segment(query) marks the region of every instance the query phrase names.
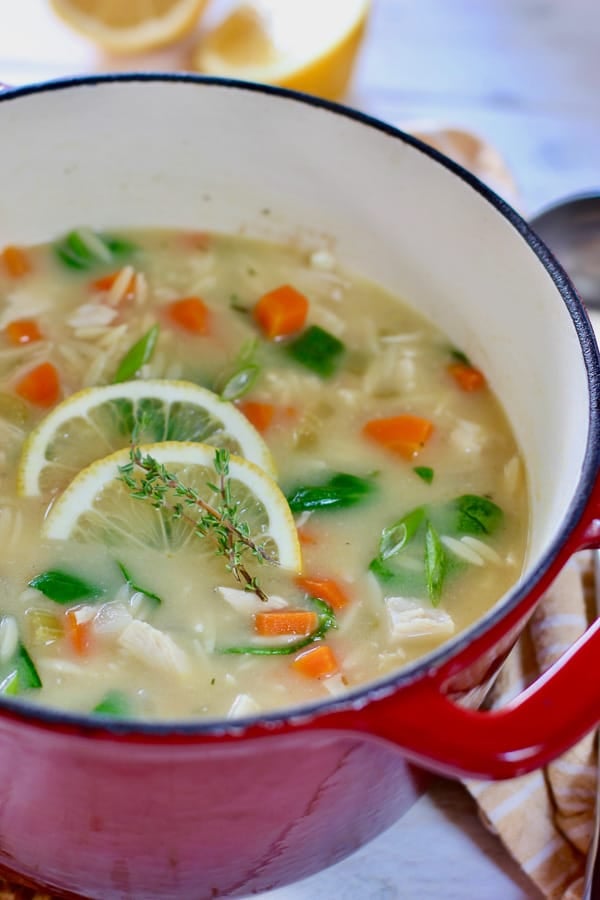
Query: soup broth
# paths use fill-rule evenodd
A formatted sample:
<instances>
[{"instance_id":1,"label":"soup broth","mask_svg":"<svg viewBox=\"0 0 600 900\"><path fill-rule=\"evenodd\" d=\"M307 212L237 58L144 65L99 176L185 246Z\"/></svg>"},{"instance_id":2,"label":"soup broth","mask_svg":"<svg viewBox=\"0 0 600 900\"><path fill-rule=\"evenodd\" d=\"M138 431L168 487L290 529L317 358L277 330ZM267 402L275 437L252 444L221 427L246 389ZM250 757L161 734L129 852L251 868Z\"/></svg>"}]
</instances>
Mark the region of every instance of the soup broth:
<instances>
[{"instance_id":1,"label":"soup broth","mask_svg":"<svg viewBox=\"0 0 600 900\"><path fill-rule=\"evenodd\" d=\"M254 241L236 236L157 231L108 236L82 228L49 245L4 249L0 263L0 376L2 592L0 607L0 688L3 693L79 712L151 718L235 718L337 695L392 672L473 623L516 581L522 567L528 531L525 472L511 429L483 374L427 320L380 287L340 268L329 252Z\"/></svg>"}]
</instances>

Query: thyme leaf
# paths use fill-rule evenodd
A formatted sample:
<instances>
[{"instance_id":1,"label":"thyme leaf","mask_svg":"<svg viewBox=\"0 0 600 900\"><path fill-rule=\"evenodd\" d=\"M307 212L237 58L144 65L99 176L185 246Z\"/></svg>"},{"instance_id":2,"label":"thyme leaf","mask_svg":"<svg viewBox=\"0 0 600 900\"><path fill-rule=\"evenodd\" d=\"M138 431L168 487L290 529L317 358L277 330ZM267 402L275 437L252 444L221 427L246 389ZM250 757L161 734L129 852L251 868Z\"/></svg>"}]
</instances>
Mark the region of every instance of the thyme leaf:
<instances>
[{"instance_id":1,"label":"thyme leaf","mask_svg":"<svg viewBox=\"0 0 600 900\"><path fill-rule=\"evenodd\" d=\"M276 564L276 560L261 546L251 538L249 524L241 519L238 507L232 496L229 474L230 451L219 447L215 451L213 465L216 478L214 483L208 481L206 486L218 497L214 505L203 498L198 490L183 483L176 473L170 471L149 454L143 454L139 446L133 445L130 450L130 461L119 468L119 479L124 483L133 499L147 502L156 509L171 513L174 520L183 519L191 524L197 537L212 539L217 555L225 558L225 567L247 590L255 592L261 600L268 600L268 596L260 586L257 579L246 567L245 558L250 554L257 562Z\"/></svg>"}]
</instances>

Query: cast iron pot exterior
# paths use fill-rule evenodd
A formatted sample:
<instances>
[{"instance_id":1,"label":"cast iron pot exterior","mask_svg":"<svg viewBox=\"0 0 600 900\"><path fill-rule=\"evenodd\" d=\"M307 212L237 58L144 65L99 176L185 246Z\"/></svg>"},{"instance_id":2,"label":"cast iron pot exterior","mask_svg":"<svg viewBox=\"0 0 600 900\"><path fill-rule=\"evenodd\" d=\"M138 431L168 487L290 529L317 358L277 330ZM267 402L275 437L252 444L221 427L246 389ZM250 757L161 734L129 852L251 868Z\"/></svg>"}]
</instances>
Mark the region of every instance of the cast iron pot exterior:
<instances>
[{"instance_id":1,"label":"cast iron pot exterior","mask_svg":"<svg viewBox=\"0 0 600 900\"><path fill-rule=\"evenodd\" d=\"M232 723L99 723L97 719L32 708L11 699L0 703L0 866L52 891L104 900L244 896L296 880L337 861L390 825L419 794L422 768L449 774L499 778L522 774L559 754L600 720L598 680L590 678L600 645L597 622L545 677L501 712L484 713L474 710L548 584L577 549L599 545L599 359L589 321L562 269L517 214L463 170L401 132L354 112L300 95L253 85L183 76L126 75L58 82L6 92L0 99L0 244L49 240L78 223L113 228L144 225L246 232L275 239L298 235L330 240L341 261L417 304L484 368L508 412L527 463L532 514L531 546L525 572L513 590L470 630L389 679L319 705Z\"/></svg>"}]
</instances>

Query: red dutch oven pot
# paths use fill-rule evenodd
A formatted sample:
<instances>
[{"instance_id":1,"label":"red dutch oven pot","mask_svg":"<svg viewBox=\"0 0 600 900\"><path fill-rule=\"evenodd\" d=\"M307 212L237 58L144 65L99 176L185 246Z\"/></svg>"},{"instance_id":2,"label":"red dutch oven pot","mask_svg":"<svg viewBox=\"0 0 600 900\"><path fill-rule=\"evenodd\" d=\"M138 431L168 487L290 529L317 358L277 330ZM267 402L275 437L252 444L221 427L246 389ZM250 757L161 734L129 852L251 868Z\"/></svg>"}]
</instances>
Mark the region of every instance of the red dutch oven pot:
<instances>
[{"instance_id":1,"label":"red dutch oven pot","mask_svg":"<svg viewBox=\"0 0 600 900\"><path fill-rule=\"evenodd\" d=\"M456 776L499 778L520 775L560 754L600 720L600 682L595 673L600 641L598 622L539 680L501 711L481 712L475 709L547 586L575 551L600 545L599 427L599 358L589 321L569 282L551 254L514 211L463 170L410 137L358 113L277 89L190 77L126 75L59 82L5 92L0 98L0 243L48 240L79 223L100 227L170 226L244 232L277 239L293 236L333 241L339 260L414 302L483 367L508 414L527 463L532 537L521 580L483 619L435 652L383 680L320 704L241 721L99 724L90 717L39 709L9 698L0 702L0 866L52 891L93 898L211 898L254 894L305 876L339 860L392 823L418 796L424 769Z\"/></svg>"}]
</instances>

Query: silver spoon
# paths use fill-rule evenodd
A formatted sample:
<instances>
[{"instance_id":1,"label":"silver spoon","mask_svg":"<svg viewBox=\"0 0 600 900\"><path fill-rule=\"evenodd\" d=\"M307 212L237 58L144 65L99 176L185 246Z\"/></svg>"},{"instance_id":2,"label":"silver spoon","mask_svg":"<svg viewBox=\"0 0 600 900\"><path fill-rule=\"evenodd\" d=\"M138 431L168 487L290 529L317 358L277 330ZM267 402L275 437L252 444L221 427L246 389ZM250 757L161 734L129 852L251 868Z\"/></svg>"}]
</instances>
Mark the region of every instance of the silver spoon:
<instances>
[{"instance_id":1,"label":"silver spoon","mask_svg":"<svg viewBox=\"0 0 600 900\"><path fill-rule=\"evenodd\" d=\"M533 217L530 221L532 227L552 251L568 273L586 306L600 309L600 192L568 198L555 204Z\"/></svg>"}]
</instances>

